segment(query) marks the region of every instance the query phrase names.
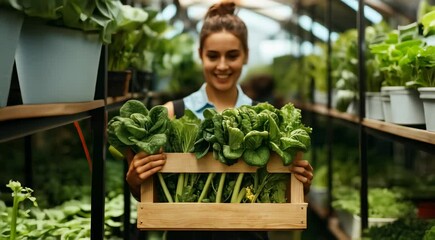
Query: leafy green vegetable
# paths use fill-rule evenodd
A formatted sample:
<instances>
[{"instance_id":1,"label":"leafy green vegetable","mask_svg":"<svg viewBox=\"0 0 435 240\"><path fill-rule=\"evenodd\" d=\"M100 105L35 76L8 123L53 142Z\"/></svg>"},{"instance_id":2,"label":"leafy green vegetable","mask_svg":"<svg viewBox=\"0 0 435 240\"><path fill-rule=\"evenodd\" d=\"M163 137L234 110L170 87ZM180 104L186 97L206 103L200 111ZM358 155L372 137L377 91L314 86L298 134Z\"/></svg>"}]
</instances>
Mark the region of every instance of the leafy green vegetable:
<instances>
[{"instance_id":1,"label":"leafy green vegetable","mask_svg":"<svg viewBox=\"0 0 435 240\"><path fill-rule=\"evenodd\" d=\"M160 106L155 106L148 111L142 102L135 100L128 100L120 109L120 116L116 116L109 121L107 130L108 134L108 143L119 150L129 147L136 151L144 151L149 154L156 154L160 149L166 145L167 139L166 133L169 125L169 120L166 107Z\"/></svg>"},{"instance_id":2,"label":"leafy green vegetable","mask_svg":"<svg viewBox=\"0 0 435 240\"><path fill-rule=\"evenodd\" d=\"M291 103L284 105L281 109L277 109L272 105L268 103L261 103L254 106L242 106L238 108L226 109L220 114L213 110L206 110L204 113L204 121L201 122L201 129L202 133L195 144L194 151L197 158L202 158L211 148L216 159L228 165L234 164L241 155L246 164L262 167L266 165L269 159L270 151L274 151L283 158L283 163L286 165L290 164L293 156L299 151L307 152L310 146L310 134L312 129L303 125L301 121L301 115L300 110L295 108Z\"/></svg>"}]
</instances>

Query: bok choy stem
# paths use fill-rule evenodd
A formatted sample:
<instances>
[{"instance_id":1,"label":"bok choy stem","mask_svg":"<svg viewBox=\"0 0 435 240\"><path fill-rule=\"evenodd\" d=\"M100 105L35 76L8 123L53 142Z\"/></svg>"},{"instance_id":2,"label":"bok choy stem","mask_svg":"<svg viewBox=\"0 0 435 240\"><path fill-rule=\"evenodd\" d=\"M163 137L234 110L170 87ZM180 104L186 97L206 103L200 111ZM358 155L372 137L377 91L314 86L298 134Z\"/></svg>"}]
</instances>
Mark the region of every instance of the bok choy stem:
<instances>
[{"instance_id":1,"label":"bok choy stem","mask_svg":"<svg viewBox=\"0 0 435 240\"><path fill-rule=\"evenodd\" d=\"M246 192L246 188L242 188L238 194L238 196L235 202L235 203L239 203L245 198Z\"/></svg>"},{"instance_id":2,"label":"bok choy stem","mask_svg":"<svg viewBox=\"0 0 435 240\"><path fill-rule=\"evenodd\" d=\"M158 175L159 181L164 192L164 194L168 201L169 202L171 203L174 202L172 197L163 178L163 175L159 172L156 174Z\"/></svg>"},{"instance_id":3,"label":"bok choy stem","mask_svg":"<svg viewBox=\"0 0 435 240\"><path fill-rule=\"evenodd\" d=\"M207 194L211 184L213 177L214 179L215 173L209 173L207 177L207 179L203 189L201 192L199 199L198 197L198 202L202 202L202 200L206 197L206 193Z\"/></svg>"},{"instance_id":4,"label":"bok choy stem","mask_svg":"<svg viewBox=\"0 0 435 240\"><path fill-rule=\"evenodd\" d=\"M224 185L226 174L227 173L222 173L220 177L220 179L217 192L216 197L216 203L220 203L222 202L222 198Z\"/></svg>"},{"instance_id":5,"label":"bok choy stem","mask_svg":"<svg viewBox=\"0 0 435 240\"><path fill-rule=\"evenodd\" d=\"M244 176L244 173L239 173L235 184L234 187L231 199L231 203L235 203L238 200L240 188L241 188L241 184Z\"/></svg>"},{"instance_id":6,"label":"bok choy stem","mask_svg":"<svg viewBox=\"0 0 435 240\"><path fill-rule=\"evenodd\" d=\"M179 202L179 197L181 197L183 193L184 182L184 178L185 174L183 173L179 173L178 176L178 180L176 190L175 198L175 202Z\"/></svg>"}]
</instances>

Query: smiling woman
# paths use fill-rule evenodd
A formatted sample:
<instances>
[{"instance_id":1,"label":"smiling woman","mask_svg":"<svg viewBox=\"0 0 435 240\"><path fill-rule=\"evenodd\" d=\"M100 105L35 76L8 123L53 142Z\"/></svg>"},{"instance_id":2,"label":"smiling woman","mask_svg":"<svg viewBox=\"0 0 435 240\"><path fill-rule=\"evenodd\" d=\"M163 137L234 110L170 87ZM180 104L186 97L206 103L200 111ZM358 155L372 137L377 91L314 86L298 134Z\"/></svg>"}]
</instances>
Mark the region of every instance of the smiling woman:
<instances>
[{"instance_id":1,"label":"smiling woman","mask_svg":"<svg viewBox=\"0 0 435 240\"><path fill-rule=\"evenodd\" d=\"M168 110L168 117L173 118L180 118L185 114L184 110L188 109L200 119L204 119L204 115L208 115L206 109L213 109L220 113L227 109L236 108L245 105L254 105L254 101L243 92L238 80L245 65L248 61L249 52L248 43L248 32L245 23L235 13L236 4L232 2L223 2L211 6L206 15L199 36L199 44L198 53L203 65L203 74L205 82L199 90L182 99L168 102L164 105ZM126 154L129 164L129 168L126 179L133 194L138 198L140 193L140 186L151 176L161 170L166 163L166 153L149 154L142 152L134 154L130 151ZM267 232L230 232L226 231L214 232L169 232L167 239L226 239L230 240L241 239L268 239ZM305 189L308 190L311 183L308 179L312 179L312 166L304 160L293 161L290 171L295 173L296 178L303 179Z\"/></svg>"}]
</instances>

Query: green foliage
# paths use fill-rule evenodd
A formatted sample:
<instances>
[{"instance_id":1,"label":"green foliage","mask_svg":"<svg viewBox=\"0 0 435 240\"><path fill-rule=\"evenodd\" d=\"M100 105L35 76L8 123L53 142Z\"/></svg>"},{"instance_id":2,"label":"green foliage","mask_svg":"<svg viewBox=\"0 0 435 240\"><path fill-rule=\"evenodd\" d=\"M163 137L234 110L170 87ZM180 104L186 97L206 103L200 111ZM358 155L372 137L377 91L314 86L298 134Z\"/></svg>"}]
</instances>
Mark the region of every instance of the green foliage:
<instances>
[{"instance_id":1,"label":"green foliage","mask_svg":"<svg viewBox=\"0 0 435 240\"><path fill-rule=\"evenodd\" d=\"M385 188L370 188L368 192L369 217L374 218L394 218L407 217L415 215L415 206L410 202L405 200L402 190L396 189L392 190ZM333 194L334 198L332 205L335 209L339 209L354 214L359 215L360 210L359 193L356 189L343 187L342 188L336 189Z\"/></svg>"},{"instance_id":2,"label":"green foliage","mask_svg":"<svg viewBox=\"0 0 435 240\"><path fill-rule=\"evenodd\" d=\"M12 190L13 204L12 210L10 214L9 213L10 221L10 234L10 238L11 240L15 240L17 236L17 226L18 210L20 203L28 199L28 200L32 201L35 207L38 206L35 198L31 195L33 191L32 189L26 187L22 187L20 182L10 180L9 184L5 185L10 188Z\"/></svg>"},{"instance_id":3,"label":"green foliage","mask_svg":"<svg viewBox=\"0 0 435 240\"><path fill-rule=\"evenodd\" d=\"M301 121L301 115L300 110L295 108L291 103L284 105L281 109L277 109L268 103L261 103L255 106L242 106L238 108L226 109L220 114L213 110L207 109L204 113L204 120L201 124L201 134L195 145L195 154L197 158L200 158L210 151L212 151L216 159L227 165L234 164L241 155L243 160L250 165L261 167L267 164L269 157L270 151L276 152L283 160L283 165L289 165L297 151L301 151L306 152L310 146L310 138L311 128L304 126Z\"/></svg>"},{"instance_id":4,"label":"green foliage","mask_svg":"<svg viewBox=\"0 0 435 240\"><path fill-rule=\"evenodd\" d=\"M115 116L109 121L107 131L109 144L120 150L130 147L132 149L136 152L143 151L152 154L157 153L166 143L167 139L166 134L169 124L167 109L162 106L156 106L148 110L143 103L137 100L128 100L120 109L120 116Z\"/></svg>"},{"instance_id":5,"label":"green foliage","mask_svg":"<svg viewBox=\"0 0 435 240\"><path fill-rule=\"evenodd\" d=\"M170 126L168 134L169 139L167 148L165 148L166 152L182 152L184 153L193 152L194 145L196 141L197 137L199 133L201 119L197 118L191 110L186 109L183 117L171 120L170 122Z\"/></svg>"},{"instance_id":6,"label":"green foliage","mask_svg":"<svg viewBox=\"0 0 435 240\"><path fill-rule=\"evenodd\" d=\"M111 36L115 30L115 24L114 19L120 3L119 1L109 0L95 0L91 1L85 0L19 0L17 1L13 0L7 1L3 0L0 4L6 4L22 12L28 16L40 19L54 25L82 30L86 32L98 32L102 42L107 44L111 42Z\"/></svg>"},{"instance_id":7,"label":"green foliage","mask_svg":"<svg viewBox=\"0 0 435 240\"><path fill-rule=\"evenodd\" d=\"M309 82L307 82L307 78L302 77L300 72L303 67L303 63L301 58L289 55L285 55L278 57L274 58L273 63L273 76L275 80L275 92L278 97L289 98L289 97L297 99L305 100L308 96L309 88Z\"/></svg>"},{"instance_id":8,"label":"green foliage","mask_svg":"<svg viewBox=\"0 0 435 240\"><path fill-rule=\"evenodd\" d=\"M13 207L7 207L3 201L0 201L0 211L8 214L0 214L0 239L24 239L28 240L47 239L90 239L91 231L90 227L91 217L91 208L90 199L81 201L73 200L67 201L60 205L52 208L41 209L36 206L27 210L24 210ZM123 227L122 217L124 213L123 194L119 194L110 199L106 199L105 208L105 238L112 239ZM34 198L29 195L29 188L22 188L19 183L15 182L11 186L14 190L14 194L17 190L20 200L27 198L36 203ZM17 221L16 234L8 225L12 220L15 209L18 209L17 214ZM136 219L129 219L133 225ZM135 217L133 213L131 217Z\"/></svg>"},{"instance_id":9,"label":"green foliage","mask_svg":"<svg viewBox=\"0 0 435 240\"><path fill-rule=\"evenodd\" d=\"M381 226L375 226L368 229L363 233L363 240L400 240L419 239L426 240L433 239L434 235L430 235L431 229L434 229L435 223L432 221L414 218L401 218L396 221L392 223Z\"/></svg>"},{"instance_id":10,"label":"green foliage","mask_svg":"<svg viewBox=\"0 0 435 240\"><path fill-rule=\"evenodd\" d=\"M308 55L303 57L303 76L307 79L304 80L305 84L309 84L312 78L315 83L315 89L321 92L327 92L327 49L324 43L317 42L315 45L320 51Z\"/></svg>"},{"instance_id":11,"label":"green foliage","mask_svg":"<svg viewBox=\"0 0 435 240\"><path fill-rule=\"evenodd\" d=\"M226 173L222 174L212 173L188 174L184 174L181 181L180 174L162 174L168 192L164 193L165 189L160 187L158 197L161 202L172 202L167 198L173 199L177 199L176 202L214 202L237 203L244 202L249 203L253 202L262 203L282 203L287 201L286 196L287 185L289 178L288 174L272 174L267 172L266 168L259 168L256 172L251 174L237 173Z\"/></svg>"},{"instance_id":12,"label":"green foliage","mask_svg":"<svg viewBox=\"0 0 435 240\"><path fill-rule=\"evenodd\" d=\"M332 44L331 61L332 72L331 73L332 81L338 91L337 96L337 109L340 111L345 111L351 102L358 99L358 90L359 86L358 81L358 54L357 29L351 29L342 33L341 33L338 39ZM365 63L367 72L365 82L366 80L367 91L375 92L379 92L384 78L379 70L381 68L379 61L375 61L375 55L369 51L365 51L366 55L366 62ZM372 26L368 26L365 31L366 42L371 43L376 43L385 38L385 34L389 31L389 26L384 22Z\"/></svg>"}]
</instances>

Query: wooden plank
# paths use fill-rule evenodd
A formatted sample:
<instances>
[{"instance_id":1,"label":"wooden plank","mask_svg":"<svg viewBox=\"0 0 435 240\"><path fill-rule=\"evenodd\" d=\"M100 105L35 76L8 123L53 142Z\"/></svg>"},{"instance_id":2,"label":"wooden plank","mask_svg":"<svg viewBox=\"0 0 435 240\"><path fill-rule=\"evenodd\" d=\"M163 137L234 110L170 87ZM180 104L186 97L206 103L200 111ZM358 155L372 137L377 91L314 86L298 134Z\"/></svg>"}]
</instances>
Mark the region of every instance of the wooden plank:
<instances>
[{"instance_id":1,"label":"wooden plank","mask_svg":"<svg viewBox=\"0 0 435 240\"><path fill-rule=\"evenodd\" d=\"M415 128L377 120L364 118L361 122L362 125L368 128L388 133L394 135L435 145L435 132L432 132L425 130ZM303 103L298 103L294 105L303 110L307 111L311 111L322 115L329 116L340 119L355 123L359 123L359 117L356 115L340 112L335 109L329 109L325 106L317 104Z\"/></svg>"},{"instance_id":2,"label":"wooden plank","mask_svg":"<svg viewBox=\"0 0 435 240\"><path fill-rule=\"evenodd\" d=\"M435 132L432 132L425 130L409 127L399 125L382 121L375 120L371 119L364 119L362 123L364 126L384 132L399 136L410 139L416 140L427 143L431 144L435 144Z\"/></svg>"},{"instance_id":3,"label":"wooden plank","mask_svg":"<svg viewBox=\"0 0 435 240\"><path fill-rule=\"evenodd\" d=\"M150 203L154 202L155 198L155 193L154 188L155 190L154 178L152 177L148 177L141 186L141 202L150 202Z\"/></svg>"},{"instance_id":4,"label":"wooden plank","mask_svg":"<svg viewBox=\"0 0 435 240\"><path fill-rule=\"evenodd\" d=\"M104 106L104 100L97 100L93 101L85 102L63 103L41 104L31 104L10 106L2 108L0 108L0 121L4 121L9 120L30 118L45 117L59 116L66 115L70 115L87 111L95 109Z\"/></svg>"},{"instance_id":5,"label":"wooden plank","mask_svg":"<svg viewBox=\"0 0 435 240\"><path fill-rule=\"evenodd\" d=\"M258 168L253 166L249 166L241 159L239 159L238 162L230 166L224 164L214 159L212 153L207 154L207 155L200 159L196 159L195 155L191 153L166 153L167 159L166 163L160 172L165 173L178 173L182 172L187 173L207 173L212 172L216 173L225 172L229 173L250 172L255 172ZM273 153L270 158L269 162L267 166L268 171L272 173L290 173L289 167L283 165L281 158L277 155ZM297 155L300 157L303 155Z\"/></svg>"},{"instance_id":6,"label":"wooden plank","mask_svg":"<svg viewBox=\"0 0 435 240\"><path fill-rule=\"evenodd\" d=\"M216 231L223 230L277 230L306 229L307 225L307 203L292 204L286 203L252 203L238 204L232 203L139 203L138 208L138 220L137 227L141 230L212 230Z\"/></svg>"}]
</instances>

